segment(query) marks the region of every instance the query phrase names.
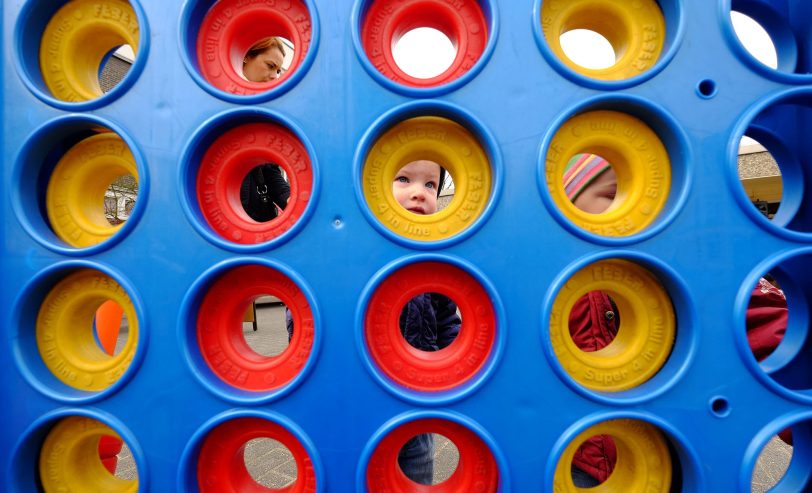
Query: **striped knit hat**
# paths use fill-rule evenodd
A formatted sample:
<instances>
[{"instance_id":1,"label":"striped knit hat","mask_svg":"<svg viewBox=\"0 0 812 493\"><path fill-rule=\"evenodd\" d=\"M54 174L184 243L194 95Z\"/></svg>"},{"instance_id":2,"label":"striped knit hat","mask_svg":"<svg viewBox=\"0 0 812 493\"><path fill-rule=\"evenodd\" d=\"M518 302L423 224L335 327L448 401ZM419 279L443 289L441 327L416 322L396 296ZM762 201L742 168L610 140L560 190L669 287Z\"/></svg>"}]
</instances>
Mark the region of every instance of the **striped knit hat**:
<instances>
[{"instance_id":1,"label":"striped knit hat","mask_svg":"<svg viewBox=\"0 0 812 493\"><path fill-rule=\"evenodd\" d=\"M578 154L571 158L567 164L564 172L563 181L565 191L569 199L573 201L582 193L584 189L606 170L610 169L611 165L606 159L594 154L583 153Z\"/></svg>"}]
</instances>

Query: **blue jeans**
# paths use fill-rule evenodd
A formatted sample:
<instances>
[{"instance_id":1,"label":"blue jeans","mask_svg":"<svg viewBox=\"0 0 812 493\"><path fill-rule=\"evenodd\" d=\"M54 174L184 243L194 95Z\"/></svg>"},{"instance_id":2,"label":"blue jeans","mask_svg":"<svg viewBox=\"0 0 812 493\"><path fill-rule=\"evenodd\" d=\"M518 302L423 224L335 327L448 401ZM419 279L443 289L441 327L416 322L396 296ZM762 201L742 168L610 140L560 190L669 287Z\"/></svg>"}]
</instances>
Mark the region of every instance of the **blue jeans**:
<instances>
[{"instance_id":1,"label":"blue jeans","mask_svg":"<svg viewBox=\"0 0 812 493\"><path fill-rule=\"evenodd\" d=\"M431 485L433 481L433 467L434 445L433 436L430 434L422 434L414 437L407 442L400 451L398 457L398 463L401 469L408 478L417 483L424 485Z\"/></svg>"},{"instance_id":2,"label":"blue jeans","mask_svg":"<svg viewBox=\"0 0 812 493\"><path fill-rule=\"evenodd\" d=\"M579 488L591 488L602 484L596 479L581 469L574 465L572 465L571 468L572 479L575 486Z\"/></svg>"}]
</instances>

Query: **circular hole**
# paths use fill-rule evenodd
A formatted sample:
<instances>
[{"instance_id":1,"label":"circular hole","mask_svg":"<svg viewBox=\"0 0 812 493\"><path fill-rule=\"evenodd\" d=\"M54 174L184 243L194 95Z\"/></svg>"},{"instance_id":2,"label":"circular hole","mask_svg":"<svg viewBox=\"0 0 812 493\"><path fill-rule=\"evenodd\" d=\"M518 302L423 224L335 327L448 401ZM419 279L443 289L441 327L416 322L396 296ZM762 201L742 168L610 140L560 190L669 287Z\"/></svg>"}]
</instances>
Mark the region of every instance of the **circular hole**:
<instances>
[{"instance_id":1,"label":"circular hole","mask_svg":"<svg viewBox=\"0 0 812 493\"><path fill-rule=\"evenodd\" d=\"M586 29L573 29L560 35L560 43L563 51L569 60L582 67L588 69L603 69L611 67L616 63L616 57L614 48L607 38L597 32Z\"/></svg>"},{"instance_id":2,"label":"circular hole","mask_svg":"<svg viewBox=\"0 0 812 493\"><path fill-rule=\"evenodd\" d=\"M730 405L727 399L722 397L718 397L711 400L711 409L714 414L719 417L723 417L727 416L730 412Z\"/></svg>"},{"instance_id":3,"label":"circular hole","mask_svg":"<svg viewBox=\"0 0 812 493\"><path fill-rule=\"evenodd\" d=\"M715 96L717 88L715 81L708 79L700 81L697 87L698 92L702 97L709 98Z\"/></svg>"},{"instance_id":4,"label":"circular hole","mask_svg":"<svg viewBox=\"0 0 812 493\"><path fill-rule=\"evenodd\" d=\"M638 387L656 375L668 360L675 343L676 319L669 295L652 273L635 263L618 259L599 260L583 268L572 275L556 296L550 314L550 336L553 350L562 369L578 384L588 389L604 392L617 392ZM621 313L623 322L620 330Z\"/></svg>"},{"instance_id":5,"label":"circular hole","mask_svg":"<svg viewBox=\"0 0 812 493\"><path fill-rule=\"evenodd\" d=\"M12 195L17 213L29 233L40 243L61 253L78 253L76 249L100 250L111 246L119 241L126 231L132 231L143 208L140 200L147 190L146 169L138 158L140 154L128 144L122 135L94 119L71 116L44 125L26 141L15 164L15 177L20 192Z\"/></svg>"},{"instance_id":6,"label":"circular hole","mask_svg":"<svg viewBox=\"0 0 812 493\"><path fill-rule=\"evenodd\" d=\"M364 2L358 17L361 23L358 50L363 50L369 63L364 65L377 78L411 87L423 88L436 87L450 83L466 76L482 57L488 44L490 9L488 2L460 2L453 4L445 2L401 2L397 0L377 0L370 2Z\"/></svg>"},{"instance_id":7,"label":"circular hole","mask_svg":"<svg viewBox=\"0 0 812 493\"><path fill-rule=\"evenodd\" d=\"M78 269L63 276L47 289L37 309L35 337L36 351L50 374L64 385L84 392L100 392L110 387L126 372L131 363L139 341L138 323L132 301L122 287L108 275L92 269ZM126 316L126 330L122 328Z\"/></svg>"},{"instance_id":8,"label":"circular hole","mask_svg":"<svg viewBox=\"0 0 812 493\"><path fill-rule=\"evenodd\" d=\"M447 35L439 30L427 27L420 27L409 31L394 42L393 55L395 62L400 69L410 76L419 79L430 79L440 75L450 68L457 55L457 49Z\"/></svg>"},{"instance_id":9,"label":"circular hole","mask_svg":"<svg viewBox=\"0 0 812 493\"><path fill-rule=\"evenodd\" d=\"M303 445L304 439L286 426L268 418L251 416L243 416L220 422L203 434L199 452L187 455L192 464L184 464L188 486L203 493L218 493L226 491L264 491L268 490L319 491L322 485L317 484L315 465L308 449Z\"/></svg>"},{"instance_id":10,"label":"circular hole","mask_svg":"<svg viewBox=\"0 0 812 493\"><path fill-rule=\"evenodd\" d=\"M257 484L270 489L280 489L289 487L295 483L298 475L296 460L290 450L283 444L276 440L269 438L255 438L246 442L244 449L244 464L252 480Z\"/></svg>"},{"instance_id":11,"label":"circular hole","mask_svg":"<svg viewBox=\"0 0 812 493\"><path fill-rule=\"evenodd\" d=\"M618 187L616 173L610 162L597 154L579 153L571 158L564 169L562 178L567 197L573 205L582 211L589 214L602 214L611 208L615 201Z\"/></svg>"},{"instance_id":12,"label":"circular hole","mask_svg":"<svg viewBox=\"0 0 812 493\"><path fill-rule=\"evenodd\" d=\"M82 139L65 152L57 162L48 181L46 193L46 209L51 227L59 238L71 246L79 248L88 247L104 242L121 228L122 216L130 217L126 210L132 211L138 195L137 173L135 160L127 144L116 133L104 132Z\"/></svg>"},{"instance_id":13,"label":"circular hole","mask_svg":"<svg viewBox=\"0 0 812 493\"><path fill-rule=\"evenodd\" d=\"M409 345L418 350L426 352L438 351L447 347L456 339L461 327L461 317L456 303L448 297L438 293L421 293L408 301L402 309L399 319L399 325L402 336Z\"/></svg>"},{"instance_id":14,"label":"circular hole","mask_svg":"<svg viewBox=\"0 0 812 493\"><path fill-rule=\"evenodd\" d=\"M617 452L614 440L610 435L594 435L581 442L575 453L571 466L571 476L574 485L579 488L593 488L606 482L611 476L617 462Z\"/></svg>"},{"instance_id":15,"label":"circular hole","mask_svg":"<svg viewBox=\"0 0 812 493\"><path fill-rule=\"evenodd\" d=\"M754 19L742 13L735 11L731 11L730 17L737 37L740 42L749 53L757 60L766 66L775 69L778 67L778 59L775 44L766 29Z\"/></svg>"},{"instance_id":16,"label":"circular hole","mask_svg":"<svg viewBox=\"0 0 812 493\"><path fill-rule=\"evenodd\" d=\"M475 278L458 267L438 262L421 262L400 267L383 279L372 294L365 312L364 335L373 370L380 373L400 387L425 392L436 392L454 389L479 375L490 358L496 341L495 315L490 296Z\"/></svg>"},{"instance_id":17,"label":"circular hole","mask_svg":"<svg viewBox=\"0 0 812 493\"><path fill-rule=\"evenodd\" d=\"M751 480L751 493L764 493L768 491L782 492L797 491L786 488L775 488L786 478L793 460L793 446L785 442L782 437L789 438L789 428L779 436L774 436L761 450L756 461Z\"/></svg>"},{"instance_id":18,"label":"circular hole","mask_svg":"<svg viewBox=\"0 0 812 493\"><path fill-rule=\"evenodd\" d=\"M251 169L245 176L240 187L240 202L245 213L253 220L257 222L266 222L276 218L284 211L290 197L290 185L285 172L278 165L264 164Z\"/></svg>"},{"instance_id":19,"label":"circular hole","mask_svg":"<svg viewBox=\"0 0 812 493\"><path fill-rule=\"evenodd\" d=\"M366 467L366 483L369 491L415 491L428 488L442 492L473 491L497 491L499 483L499 470L493 453L487 443L467 426L441 418L422 418L406 423L402 423L387 431L372 452Z\"/></svg>"},{"instance_id":20,"label":"circular hole","mask_svg":"<svg viewBox=\"0 0 812 493\"><path fill-rule=\"evenodd\" d=\"M745 135L740 142L738 157L738 175L742 187L755 208L768 219L773 220L778 213L782 201L783 185L781 170L775 158L768 149L756 140Z\"/></svg>"},{"instance_id":21,"label":"circular hole","mask_svg":"<svg viewBox=\"0 0 812 493\"><path fill-rule=\"evenodd\" d=\"M465 230L479 218L487 206L493 181L491 166L487 155L476 137L464 127L446 118L430 116L420 116L401 121L388 128L375 140L365 156L362 169L361 183L368 210L385 232L394 232L401 238L425 242L447 239Z\"/></svg>"},{"instance_id":22,"label":"circular hole","mask_svg":"<svg viewBox=\"0 0 812 493\"><path fill-rule=\"evenodd\" d=\"M309 303L302 290L285 274L273 268L261 265L249 264L231 268L213 277L201 285L200 301L191 303L189 309L198 311L189 329L189 343L199 354L215 381L203 380L207 385L216 384L214 390L232 395L244 395L240 390L253 393L277 391L294 382L302 373L313 350L315 334L314 316ZM247 316L256 314L256 332L252 321L246 321ZM256 295L268 292L271 296Z\"/></svg>"},{"instance_id":23,"label":"circular hole","mask_svg":"<svg viewBox=\"0 0 812 493\"><path fill-rule=\"evenodd\" d=\"M267 294L258 297L248 305L245 311L242 324L243 336L247 345L257 354L268 357L279 356L287 349L292 338L294 329L292 314L285 304L276 297Z\"/></svg>"},{"instance_id":24,"label":"circular hole","mask_svg":"<svg viewBox=\"0 0 812 493\"><path fill-rule=\"evenodd\" d=\"M573 487L586 489L600 486L607 491L645 491L649 485L656 485L658 491L680 491L679 485L681 469L679 458L674 452L672 443L660 429L650 423L629 419L615 419L601 422L586 429L569 442L558 459L553 480L555 491L572 491Z\"/></svg>"},{"instance_id":25,"label":"circular hole","mask_svg":"<svg viewBox=\"0 0 812 493\"><path fill-rule=\"evenodd\" d=\"M459 458L459 451L452 441L442 435L425 433L411 437L401 448L398 454L398 466L405 476L415 483L428 486L438 485L448 480L457 469Z\"/></svg>"},{"instance_id":26,"label":"circular hole","mask_svg":"<svg viewBox=\"0 0 812 493\"><path fill-rule=\"evenodd\" d=\"M132 468L126 475L117 473L118 463L118 455L123 448L123 441L110 427L92 418L73 416L59 420L46 436L39 454L40 480L45 491L58 491L68 484L81 491L129 492L138 488L138 472L134 461L126 467Z\"/></svg>"},{"instance_id":27,"label":"circular hole","mask_svg":"<svg viewBox=\"0 0 812 493\"><path fill-rule=\"evenodd\" d=\"M604 2L600 3L580 2L565 5L551 0L542 0L541 5L541 34L553 56L573 72L598 80L615 81L630 79L650 71L659 60L665 48L673 43L672 26L666 27L666 17L657 0L645 0L632 3L624 2ZM673 2L666 2L667 19L679 19Z\"/></svg>"},{"instance_id":28,"label":"circular hole","mask_svg":"<svg viewBox=\"0 0 812 493\"><path fill-rule=\"evenodd\" d=\"M233 69L247 81L258 83L268 83L285 76L295 55L293 44L289 40L276 36L268 36L253 43L243 55L241 66Z\"/></svg>"},{"instance_id":29,"label":"circular hole","mask_svg":"<svg viewBox=\"0 0 812 493\"><path fill-rule=\"evenodd\" d=\"M184 13L185 53L193 69L216 90L235 95L244 96L268 92L291 80L304 64L315 35L312 16L304 0L292 0L284 6L266 2L247 2L240 0L220 0L216 2L200 1L189 2Z\"/></svg>"},{"instance_id":30,"label":"circular hole","mask_svg":"<svg viewBox=\"0 0 812 493\"><path fill-rule=\"evenodd\" d=\"M121 46L113 48L106 54L101 63L99 71L99 83L103 93L109 92L122 81L132 67L135 60L135 52L132 46L126 44Z\"/></svg>"},{"instance_id":31,"label":"circular hole","mask_svg":"<svg viewBox=\"0 0 812 493\"><path fill-rule=\"evenodd\" d=\"M33 11L29 13L29 34L36 33L40 27L34 25L43 21L33 17L47 14L48 21L42 28L41 36L34 36L40 43L34 47L34 41L26 40L23 45L24 57L36 50L43 87L57 100L67 102L81 102L97 99L123 79L136 58L140 45L141 31L136 13L131 3L121 0L108 0L102 3L91 0L75 0L65 3L55 12L47 13L48 6L32 7ZM122 46L128 46L129 50L116 51ZM124 60L123 53L130 55L129 60Z\"/></svg>"},{"instance_id":32,"label":"circular hole","mask_svg":"<svg viewBox=\"0 0 812 493\"><path fill-rule=\"evenodd\" d=\"M110 184L104 192L104 217L111 226L116 226L126 221L132 213L138 197L138 183L135 177L130 174L115 178Z\"/></svg>"},{"instance_id":33,"label":"circular hole","mask_svg":"<svg viewBox=\"0 0 812 493\"><path fill-rule=\"evenodd\" d=\"M191 218L198 223L201 214L205 222L201 230L214 241L223 240L233 244L250 245L268 242L278 238L295 228L311 203L314 190L314 170L307 149L298 135L280 123L260 119L249 114L218 122L209 129L205 129L186 152L184 171L187 188L187 197L195 213Z\"/></svg>"},{"instance_id":34,"label":"circular hole","mask_svg":"<svg viewBox=\"0 0 812 493\"><path fill-rule=\"evenodd\" d=\"M607 237L626 237L641 233L652 225L664 211L671 195L672 179L677 185L683 176L674 172L666 144L649 124L628 113L610 110L595 110L581 113L565 121L556 131L540 163L544 166L547 189L556 208L555 216L566 220L565 224L577 226L581 230ZM665 128L665 137L673 144L670 128ZM661 130L662 125L654 121Z\"/></svg>"},{"instance_id":35,"label":"circular hole","mask_svg":"<svg viewBox=\"0 0 812 493\"><path fill-rule=\"evenodd\" d=\"M405 164L395 175L392 189L395 200L404 210L417 215L428 215L435 214L449 205L451 199L441 201L441 194L446 188L447 182L451 182L451 177L447 170L437 163L430 160L417 160Z\"/></svg>"}]
</instances>

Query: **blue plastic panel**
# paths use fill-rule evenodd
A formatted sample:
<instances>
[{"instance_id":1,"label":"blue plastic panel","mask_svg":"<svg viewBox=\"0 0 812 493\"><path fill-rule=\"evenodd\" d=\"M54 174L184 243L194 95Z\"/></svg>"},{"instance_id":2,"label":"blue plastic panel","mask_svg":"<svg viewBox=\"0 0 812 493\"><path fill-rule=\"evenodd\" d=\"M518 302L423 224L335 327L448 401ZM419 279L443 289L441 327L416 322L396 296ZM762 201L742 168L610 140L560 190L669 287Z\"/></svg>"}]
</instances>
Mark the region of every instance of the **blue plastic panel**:
<instances>
[{"instance_id":1,"label":"blue plastic panel","mask_svg":"<svg viewBox=\"0 0 812 493\"><path fill-rule=\"evenodd\" d=\"M492 32L485 53L470 75L437 90L415 90L382 81L362 52L357 30L366 1L308 0L313 26L311 50L298 73L269 95L235 97L209 86L196 71L193 37L207 2L133 0L144 40L132 72L117 89L92 103L66 104L51 98L38 73L38 34L60 1L14 0L3 2L0 206L0 341L0 491L37 492L35 462L45 433L61 415L88 415L109 424L128 442L138 467L141 491L197 491L195 459L203 434L229 416L262 416L288 426L312 453L320 491L356 491L364 486L365 465L382 433L399 421L438 416L472 428L493 451L500 473L500 491L552 491L552 472L565 444L589 425L611 418L635 418L655 424L669 437L677 461L675 490L689 492L750 491L750 477L759 451L774 433L812 417L812 345L808 336L812 288L812 144L812 4L804 0L743 0L732 7L762 22L777 42L779 70L763 67L739 45L729 19L731 0L660 0L667 26L666 45L659 62L647 74L622 82L598 82L571 72L549 51L540 29L541 0L482 1ZM473 383L458 391L431 397L401 390L376 371L362 341L364 310L380 277L398 266L429 258L468 270L491 293L497 322L496 350ZM678 323L673 353L657 376L638 388L616 394L601 394L580 388L556 361L549 338L549 312L557 291L575 270L605 257L632 260L653 272L671 296ZM447 241L420 243L385 232L362 198L361 171L366 150L381 129L414 115L442 115L463 125L480 140L491 162L494 182L485 214L467 231ZM632 237L604 238L578 229L555 208L543 176L546 152L556 128L573 115L598 108L630 113L653 128L669 151L673 180L665 209L650 228ZM222 270L245 263L271 265L297 283L311 303L317 336L303 375L282 391L252 397L215 382L195 346L195 314L206 286ZM206 223L194 199L196 161L214 133L241 122L265 119L285 125L303 140L314 169L314 188L308 209L296 227L267 244L244 246L219 238ZM126 376L106 392L90 394L68 389L47 373L35 350L33 331L40 300L55 281L84 266L106 272L126 288L134 302L142 331L137 354ZM133 150L139 170L140 192L132 218L113 240L84 250L67 246L51 232L44 210L44 188L56 154L96 125L116 130ZM760 367L749 352L743 318L752 286L768 270L777 276L789 298L790 318L786 344ZM740 138L746 133L762 142L778 158L784 178L784 200L774 221L761 217L739 184L736 157ZM793 470L810 470L809 434L803 424L796 429ZM808 474L793 471L778 491L799 491L810 486Z\"/></svg>"}]
</instances>

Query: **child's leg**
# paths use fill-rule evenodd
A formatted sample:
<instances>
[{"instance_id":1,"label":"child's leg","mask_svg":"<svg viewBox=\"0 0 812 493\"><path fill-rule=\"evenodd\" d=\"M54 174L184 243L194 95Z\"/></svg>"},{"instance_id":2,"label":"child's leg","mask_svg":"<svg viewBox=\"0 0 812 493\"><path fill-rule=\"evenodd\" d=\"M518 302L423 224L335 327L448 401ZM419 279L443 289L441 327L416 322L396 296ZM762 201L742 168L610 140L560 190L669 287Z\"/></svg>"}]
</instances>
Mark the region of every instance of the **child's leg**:
<instances>
[{"instance_id":1,"label":"child's leg","mask_svg":"<svg viewBox=\"0 0 812 493\"><path fill-rule=\"evenodd\" d=\"M433 467L434 445L433 436L430 434L422 434L416 436L409 440L401 450L398 456L398 462L401 469L405 475L415 482L424 485L431 485L433 481Z\"/></svg>"}]
</instances>

